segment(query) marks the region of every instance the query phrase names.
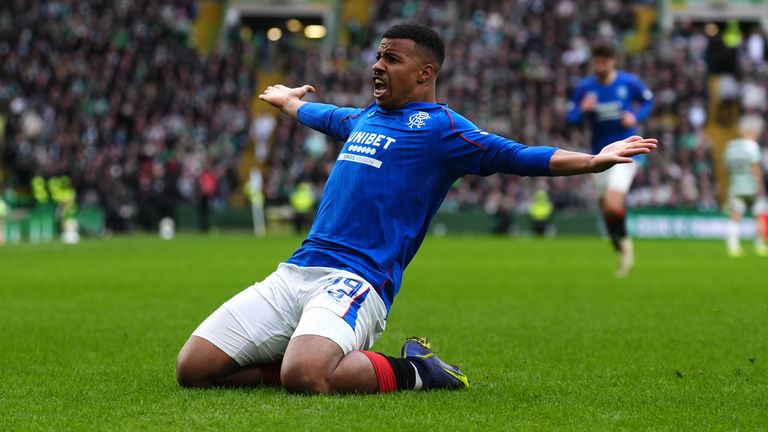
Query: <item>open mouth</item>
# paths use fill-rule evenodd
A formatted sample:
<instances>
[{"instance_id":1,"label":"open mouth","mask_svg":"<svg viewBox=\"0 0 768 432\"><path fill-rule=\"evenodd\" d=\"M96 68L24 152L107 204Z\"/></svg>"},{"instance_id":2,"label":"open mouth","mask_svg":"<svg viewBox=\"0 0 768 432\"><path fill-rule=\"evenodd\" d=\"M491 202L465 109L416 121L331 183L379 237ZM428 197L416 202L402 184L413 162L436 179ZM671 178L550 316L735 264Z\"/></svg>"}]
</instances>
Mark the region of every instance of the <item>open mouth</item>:
<instances>
[{"instance_id":1,"label":"open mouth","mask_svg":"<svg viewBox=\"0 0 768 432\"><path fill-rule=\"evenodd\" d=\"M374 91L373 93L375 98L379 98L379 97L383 96L387 89L387 85L386 84L382 79L378 77L374 77L373 80Z\"/></svg>"}]
</instances>

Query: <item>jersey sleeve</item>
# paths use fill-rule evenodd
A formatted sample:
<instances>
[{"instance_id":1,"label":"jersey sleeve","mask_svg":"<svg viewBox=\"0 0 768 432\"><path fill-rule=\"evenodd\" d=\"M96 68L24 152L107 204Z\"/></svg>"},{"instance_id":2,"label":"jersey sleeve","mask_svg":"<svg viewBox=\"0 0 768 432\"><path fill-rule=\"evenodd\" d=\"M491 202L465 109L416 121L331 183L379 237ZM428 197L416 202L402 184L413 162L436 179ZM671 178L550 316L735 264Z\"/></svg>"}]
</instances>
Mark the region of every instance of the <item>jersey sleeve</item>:
<instances>
[{"instance_id":1,"label":"jersey sleeve","mask_svg":"<svg viewBox=\"0 0 768 432\"><path fill-rule=\"evenodd\" d=\"M568 103L566 118L566 121L571 124L575 124L580 122L582 118L582 112L580 107L582 99L583 99L587 91L587 87L584 82L580 82L572 94L571 99Z\"/></svg>"},{"instance_id":2,"label":"jersey sleeve","mask_svg":"<svg viewBox=\"0 0 768 432\"><path fill-rule=\"evenodd\" d=\"M635 113L635 116L638 122L644 121L650 114L654 104L653 93L645 84L642 80L635 76L630 80L630 87L632 90L632 96L633 100L638 102L641 104Z\"/></svg>"},{"instance_id":3,"label":"jersey sleeve","mask_svg":"<svg viewBox=\"0 0 768 432\"><path fill-rule=\"evenodd\" d=\"M483 175L489 175L495 173L505 173L526 176L547 176L551 175L549 164L552 155L557 149L556 147L542 146L533 147L524 145L501 136L482 131L465 118L446 109L445 124L440 125L438 144L442 159L448 168L460 175L470 174Z\"/></svg>"},{"instance_id":4,"label":"jersey sleeve","mask_svg":"<svg viewBox=\"0 0 768 432\"><path fill-rule=\"evenodd\" d=\"M339 141L346 141L354 127L360 114L362 113L363 109L358 108L338 107L334 105L319 103L308 103L299 107L297 114L298 121L304 125L323 133Z\"/></svg>"}]
</instances>

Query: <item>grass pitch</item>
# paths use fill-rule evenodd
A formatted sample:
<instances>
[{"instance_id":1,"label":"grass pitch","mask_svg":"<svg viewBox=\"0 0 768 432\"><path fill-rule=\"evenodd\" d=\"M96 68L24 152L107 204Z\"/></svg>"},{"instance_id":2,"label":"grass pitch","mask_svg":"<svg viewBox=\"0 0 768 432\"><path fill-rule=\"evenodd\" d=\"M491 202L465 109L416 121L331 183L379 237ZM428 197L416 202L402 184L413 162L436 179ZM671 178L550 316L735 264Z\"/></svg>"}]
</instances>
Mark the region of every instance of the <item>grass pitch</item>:
<instances>
[{"instance_id":1,"label":"grass pitch","mask_svg":"<svg viewBox=\"0 0 768 432\"><path fill-rule=\"evenodd\" d=\"M405 336L428 335L443 359L460 364L471 380L472 388L461 392L407 392L385 395L320 397L288 394L276 389L228 390L185 390L174 384L175 354L197 324L230 296L268 274L300 244L299 237L256 239L247 235L214 237L182 236L168 243L148 236L88 241L75 246L47 245L0 248L0 430L466 430L766 430L768 419L768 260L748 255L740 260L727 259L722 242L636 241L638 265L627 280L613 279L613 257L606 240L573 238L542 240L454 237L428 239L408 271L377 351L397 353Z\"/></svg>"}]
</instances>

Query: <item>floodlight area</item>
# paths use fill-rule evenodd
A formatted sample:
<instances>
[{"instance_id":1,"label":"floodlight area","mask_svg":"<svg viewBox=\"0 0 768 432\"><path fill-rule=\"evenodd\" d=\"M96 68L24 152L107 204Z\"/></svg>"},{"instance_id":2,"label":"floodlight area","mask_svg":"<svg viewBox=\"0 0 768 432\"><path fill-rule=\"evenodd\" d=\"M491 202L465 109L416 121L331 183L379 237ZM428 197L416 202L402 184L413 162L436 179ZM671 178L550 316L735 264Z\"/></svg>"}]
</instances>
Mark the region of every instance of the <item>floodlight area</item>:
<instances>
[{"instance_id":1,"label":"floodlight area","mask_svg":"<svg viewBox=\"0 0 768 432\"><path fill-rule=\"evenodd\" d=\"M239 25L243 28L249 29L252 35L261 35L269 41L274 42L293 37L304 38L312 40L324 39L328 34L328 30L322 17L318 16L267 16L263 15L257 16L252 16L241 14L239 18Z\"/></svg>"},{"instance_id":2,"label":"floodlight area","mask_svg":"<svg viewBox=\"0 0 768 432\"><path fill-rule=\"evenodd\" d=\"M293 33L296 33L301 31L304 26L303 25L298 19L293 18L286 20L286 24L285 26L287 30Z\"/></svg>"},{"instance_id":3,"label":"floodlight area","mask_svg":"<svg viewBox=\"0 0 768 432\"><path fill-rule=\"evenodd\" d=\"M326 27L323 25L308 25L304 30L304 34L306 38L313 39L320 39L324 37L327 33Z\"/></svg>"},{"instance_id":4,"label":"floodlight area","mask_svg":"<svg viewBox=\"0 0 768 432\"><path fill-rule=\"evenodd\" d=\"M268 40L273 41L279 41L282 37L282 30L276 27L272 27L266 33Z\"/></svg>"}]
</instances>

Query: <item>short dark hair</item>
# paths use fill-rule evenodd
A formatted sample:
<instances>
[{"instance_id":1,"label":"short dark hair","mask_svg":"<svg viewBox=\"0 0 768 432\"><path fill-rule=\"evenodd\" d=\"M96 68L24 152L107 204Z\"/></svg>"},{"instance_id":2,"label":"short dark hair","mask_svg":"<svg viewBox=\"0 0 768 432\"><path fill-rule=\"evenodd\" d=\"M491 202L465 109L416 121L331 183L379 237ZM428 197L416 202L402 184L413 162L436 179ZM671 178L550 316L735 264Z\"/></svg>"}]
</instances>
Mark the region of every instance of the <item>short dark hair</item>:
<instances>
[{"instance_id":1,"label":"short dark hair","mask_svg":"<svg viewBox=\"0 0 768 432\"><path fill-rule=\"evenodd\" d=\"M603 57L614 58L616 55L616 50L614 45L611 41L603 40L598 40L592 44L591 51L592 57Z\"/></svg>"},{"instance_id":2,"label":"short dark hair","mask_svg":"<svg viewBox=\"0 0 768 432\"><path fill-rule=\"evenodd\" d=\"M442 65L445 55L445 45L443 39L433 30L425 25L418 23L406 23L392 26L383 34L382 38L395 39L406 39L413 40L417 46L426 50L433 55L438 64L438 68Z\"/></svg>"}]
</instances>

